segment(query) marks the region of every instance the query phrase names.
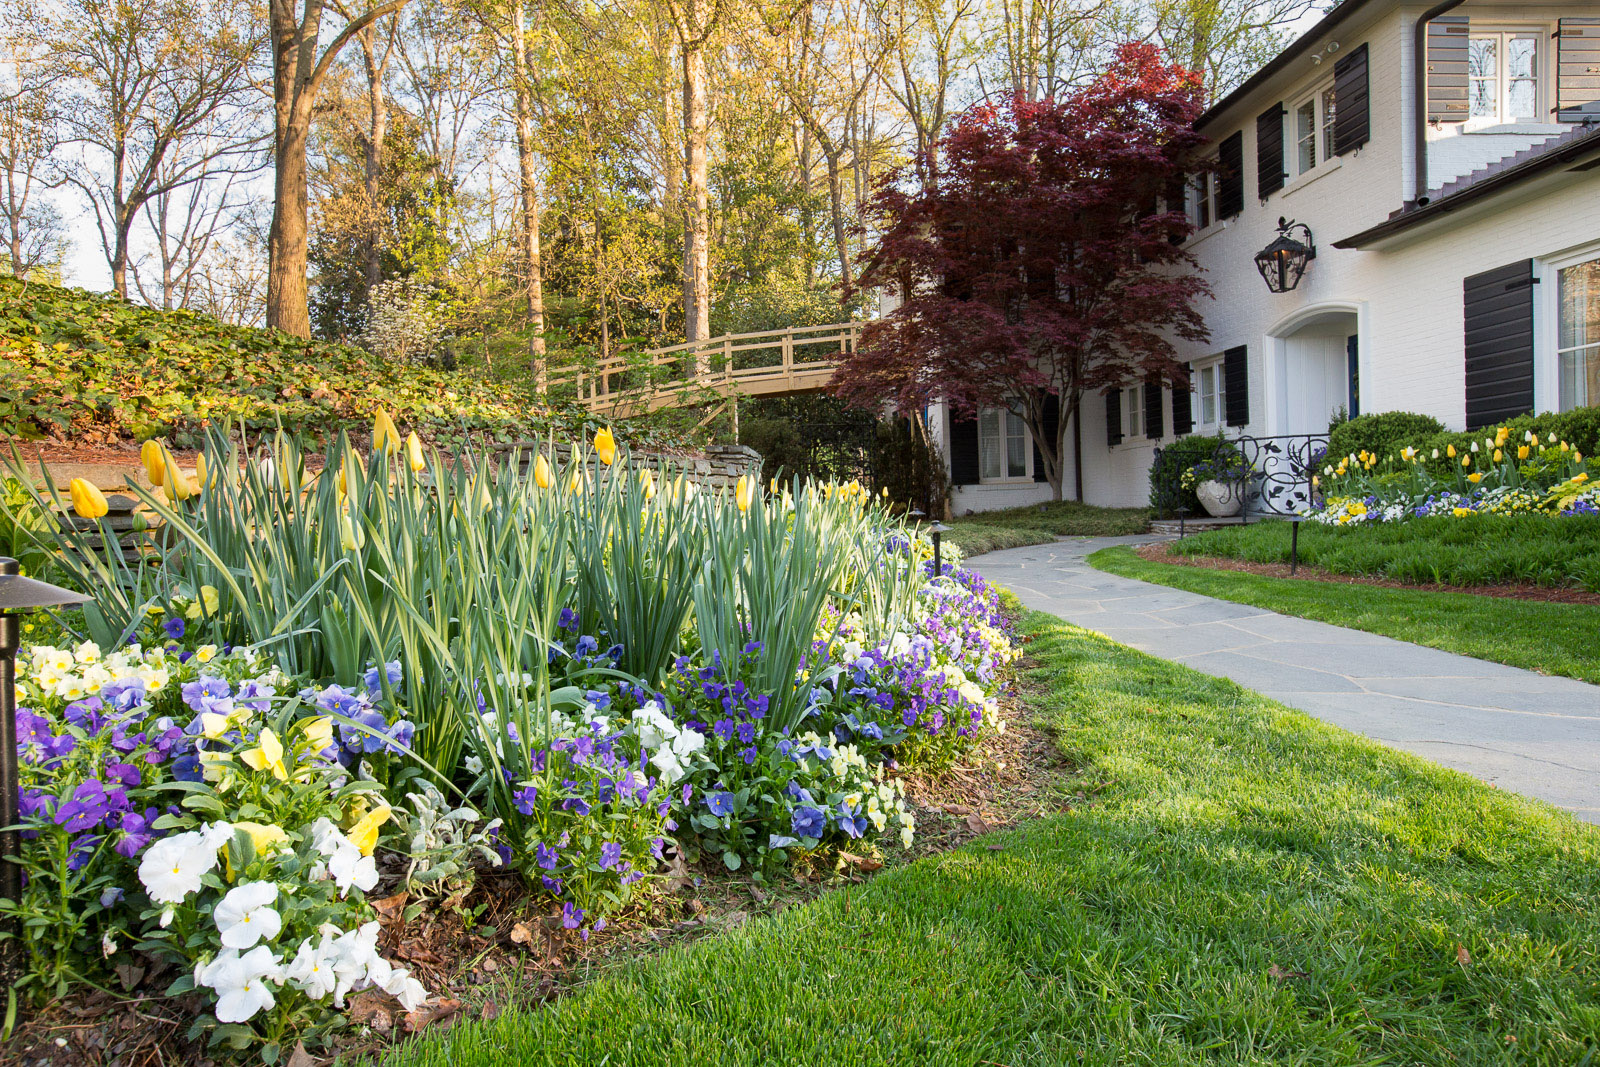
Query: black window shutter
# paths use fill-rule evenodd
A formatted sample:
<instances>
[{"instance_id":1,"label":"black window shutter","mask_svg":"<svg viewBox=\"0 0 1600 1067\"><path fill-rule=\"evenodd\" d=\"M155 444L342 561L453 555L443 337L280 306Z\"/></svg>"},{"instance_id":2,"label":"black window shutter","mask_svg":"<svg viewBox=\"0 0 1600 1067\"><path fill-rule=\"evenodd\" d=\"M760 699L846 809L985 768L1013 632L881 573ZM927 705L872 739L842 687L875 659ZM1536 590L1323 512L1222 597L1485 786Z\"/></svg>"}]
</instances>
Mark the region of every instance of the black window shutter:
<instances>
[{"instance_id":1,"label":"black window shutter","mask_svg":"<svg viewBox=\"0 0 1600 1067\"><path fill-rule=\"evenodd\" d=\"M1223 362L1226 422L1228 426L1246 426L1250 422L1247 346L1238 346L1225 351Z\"/></svg>"},{"instance_id":2,"label":"black window shutter","mask_svg":"<svg viewBox=\"0 0 1600 1067\"><path fill-rule=\"evenodd\" d=\"M1193 430L1192 393L1192 376L1189 382L1181 385L1175 381L1172 385L1173 430L1174 436L1181 437L1190 434Z\"/></svg>"},{"instance_id":3,"label":"black window shutter","mask_svg":"<svg viewBox=\"0 0 1600 1067\"><path fill-rule=\"evenodd\" d=\"M1530 258L1464 279L1464 325L1466 426L1470 430L1492 425L1532 410L1534 403L1534 289L1533 262Z\"/></svg>"},{"instance_id":4,"label":"black window shutter","mask_svg":"<svg viewBox=\"0 0 1600 1067\"><path fill-rule=\"evenodd\" d=\"M950 472L952 485L977 484L980 480L979 435L976 417L958 419L952 415L949 422Z\"/></svg>"},{"instance_id":5,"label":"black window shutter","mask_svg":"<svg viewBox=\"0 0 1600 1067\"><path fill-rule=\"evenodd\" d=\"M1368 45L1364 43L1337 60L1334 66L1335 76L1334 85L1335 113L1333 134L1335 155L1342 155L1359 148L1370 140L1368 52Z\"/></svg>"},{"instance_id":6,"label":"black window shutter","mask_svg":"<svg viewBox=\"0 0 1600 1067\"><path fill-rule=\"evenodd\" d=\"M1054 440L1059 437L1059 397L1055 394L1047 394L1044 404L1044 430L1046 437ZM1043 458L1036 444L1033 448L1033 477L1036 482L1047 482L1044 467ZM1061 458L1058 454L1058 463Z\"/></svg>"},{"instance_id":7,"label":"black window shutter","mask_svg":"<svg viewBox=\"0 0 1600 1067\"><path fill-rule=\"evenodd\" d=\"M1242 213L1244 204L1243 153L1242 132L1236 132L1219 143L1219 164L1217 201L1219 218L1229 218Z\"/></svg>"},{"instance_id":8,"label":"black window shutter","mask_svg":"<svg viewBox=\"0 0 1600 1067\"><path fill-rule=\"evenodd\" d=\"M1121 406L1122 392L1120 388L1108 388L1105 395L1106 405L1106 420L1107 440L1108 448L1120 444L1123 438L1122 427L1122 413Z\"/></svg>"},{"instance_id":9,"label":"black window shutter","mask_svg":"<svg viewBox=\"0 0 1600 1067\"><path fill-rule=\"evenodd\" d=\"M1285 109L1280 101L1256 119L1256 136L1258 180L1258 197L1264 201L1274 192L1282 188L1286 179L1284 164L1284 125Z\"/></svg>"},{"instance_id":10,"label":"black window shutter","mask_svg":"<svg viewBox=\"0 0 1600 1067\"><path fill-rule=\"evenodd\" d=\"M1558 42L1557 117L1560 122L1579 122L1587 120L1600 120L1600 18L1575 17L1559 19Z\"/></svg>"},{"instance_id":11,"label":"black window shutter","mask_svg":"<svg viewBox=\"0 0 1600 1067\"><path fill-rule=\"evenodd\" d=\"M1160 378L1151 378L1146 384L1143 392L1145 433L1146 439L1159 440L1164 437L1165 431L1163 410L1164 406L1164 394Z\"/></svg>"},{"instance_id":12,"label":"black window shutter","mask_svg":"<svg viewBox=\"0 0 1600 1067\"><path fill-rule=\"evenodd\" d=\"M1469 21L1466 16L1438 16L1429 23L1427 50L1427 79L1428 118L1430 122L1447 123L1463 122L1469 117L1468 98L1468 61Z\"/></svg>"}]
</instances>

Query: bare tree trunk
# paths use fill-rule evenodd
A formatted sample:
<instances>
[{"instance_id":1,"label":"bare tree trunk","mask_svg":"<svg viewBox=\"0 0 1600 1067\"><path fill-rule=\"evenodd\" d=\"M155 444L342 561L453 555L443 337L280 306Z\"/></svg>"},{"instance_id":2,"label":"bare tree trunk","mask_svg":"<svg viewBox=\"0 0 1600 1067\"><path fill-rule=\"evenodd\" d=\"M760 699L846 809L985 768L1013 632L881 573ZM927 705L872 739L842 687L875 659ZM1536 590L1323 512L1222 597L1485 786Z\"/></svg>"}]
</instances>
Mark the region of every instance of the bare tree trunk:
<instances>
[{"instance_id":1,"label":"bare tree trunk","mask_svg":"<svg viewBox=\"0 0 1600 1067\"><path fill-rule=\"evenodd\" d=\"M309 106L303 116L292 115L292 109L281 109L275 133L275 153L274 212L268 234L267 325L302 338L310 338L307 281L307 214L308 210L306 141L310 123Z\"/></svg>"},{"instance_id":2,"label":"bare tree trunk","mask_svg":"<svg viewBox=\"0 0 1600 1067\"><path fill-rule=\"evenodd\" d=\"M684 86L684 117L688 191L686 199L687 220L685 250L686 295L685 332L687 341L700 341L709 338L709 305L710 301L709 256L708 123L704 41L690 41L683 46ZM690 0L690 19L698 24L698 2ZM705 373L705 356L696 354L696 373Z\"/></svg>"},{"instance_id":3,"label":"bare tree trunk","mask_svg":"<svg viewBox=\"0 0 1600 1067\"><path fill-rule=\"evenodd\" d=\"M812 162L811 157L812 138L809 127L802 124L800 134L799 167L802 198L800 210L804 244L803 251L805 266L806 287L808 291L815 289L817 264L813 254L815 221L810 199Z\"/></svg>"},{"instance_id":4,"label":"bare tree trunk","mask_svg":"<svg viewBox=\"0 0 1600 1067\"><path fill-rule=\"evenodd\" d=\"M387 114L383 90L383 78L389 55L387 49L381 58L377 55L376 22L364 28L359 35L368 83L368 129L364 138L364 181L367 200L369 231L367 246L364 250L363 276L368 297L381 280L382 256L383 209L380 187L383 145L387 130Z\"/></svg>"},{"instance_id":5,"label":"bare tree trunk","mask_svg":"<svg viewBox=\"0 0 1600 1067\"><path fill-rule=\"evenodd\" d=\"M840 164L841 148L825 152L828 173L831 215L841 274L841 293L848 293L853 284L843 207L843 185Z\"/></svg>"},{"instance_id":6,"label":"bare tree trunk","mask_svg":"<svg viewBox=\"0 0 1600 1067\"><path fill-rule=\"evenodd\" d=\"M515 86L517 146L518 150L522 215L522 238L526 288L525 294L527 323L530 334L529 349L540 391L546 387L546 344L543 335L545 326L542 278L542 258L538 193L535 180L532 88L522 2L516 1L513 22L513 59Z\"/></svg>"}]
</instances>

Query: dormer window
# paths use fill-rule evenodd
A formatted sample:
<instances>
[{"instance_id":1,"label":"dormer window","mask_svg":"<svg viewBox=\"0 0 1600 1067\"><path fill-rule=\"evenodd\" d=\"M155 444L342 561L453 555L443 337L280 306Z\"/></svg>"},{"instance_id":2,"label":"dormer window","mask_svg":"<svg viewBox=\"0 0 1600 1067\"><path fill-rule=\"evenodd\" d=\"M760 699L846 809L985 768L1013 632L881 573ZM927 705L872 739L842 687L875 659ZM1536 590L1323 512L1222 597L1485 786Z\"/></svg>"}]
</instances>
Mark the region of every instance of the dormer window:
<instances>
[{"instance_id":1,"label":"dormer window","mask_svg":"<svg viewBox=\"0 0 1600 1067\"><path fill-rule=\"evenodd\" d=\"M1536 31L1482 30L1473 25L1467 42L1469 123L1476 125L1489 125L1540 120L1539 91L1540 46L1543 35Z\"/></svg>"}]
</instances>

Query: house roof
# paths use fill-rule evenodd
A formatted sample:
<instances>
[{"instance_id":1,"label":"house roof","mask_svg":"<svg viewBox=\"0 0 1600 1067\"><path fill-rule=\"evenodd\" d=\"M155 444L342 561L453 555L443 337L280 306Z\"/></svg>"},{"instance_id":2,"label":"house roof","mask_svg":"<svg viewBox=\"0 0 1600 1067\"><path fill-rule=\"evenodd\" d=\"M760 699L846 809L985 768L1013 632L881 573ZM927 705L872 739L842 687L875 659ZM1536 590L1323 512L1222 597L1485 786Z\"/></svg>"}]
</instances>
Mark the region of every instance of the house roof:
<instances>
[{"instance_id":1,"label":"house roof","mask_svg":"<svg viewBox=\"0 0 1600 1067\"><path fill-rule=\"evenodd\" d=\"M1300 57L1312 51L1324 33L1333 29L1373 0L1340 0L1323 18L1249 78L1204 112L1194 123L1194 129L1200 130L1215 120L1283 70Z\"/></svg>"},{"instance_id":2,"label":"house roof","mask_svg":"<svg viewBox=\"0 0 1600 1067\"><path fill-rule=\"evenodd\" d=\"M1508 188L1557 170L1593 152L1600 152L1600 126L1583 124L1443 185L1422 202L1408 204L1392 213L1387 220L1349 237L1334 242L1334 247L1342 249L1363 249L1403 231L1439 218ZM1600 161L1598 156L1583 168Z\"/></svg>"}]
</instances>

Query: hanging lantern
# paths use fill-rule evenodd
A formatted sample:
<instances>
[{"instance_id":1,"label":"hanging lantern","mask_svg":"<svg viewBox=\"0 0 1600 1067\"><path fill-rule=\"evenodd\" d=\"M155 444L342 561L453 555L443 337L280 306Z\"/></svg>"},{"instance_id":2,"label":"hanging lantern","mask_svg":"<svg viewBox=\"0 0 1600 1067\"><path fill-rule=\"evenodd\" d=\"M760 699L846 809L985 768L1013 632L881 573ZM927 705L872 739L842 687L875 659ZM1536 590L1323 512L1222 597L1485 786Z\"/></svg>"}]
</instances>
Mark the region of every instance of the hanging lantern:
<instances>
[{"instance_id":1,"label":"hanging lantern","mask_svg":"<svg viewBox=\"0 0 1600 1067\"><path fill-rule=\"evenodd\" d=\"M1278 225L1278 235L1272 243L1255 255L1255 262L1269 289L1275 293L1291 291L1297 287L1309 260L1315 258L1316 253L1311 232L1305 225L1280 217ZM1297 230L1304 240L1298 239L1293 235Z\"/></svg>"}]
</instances>

